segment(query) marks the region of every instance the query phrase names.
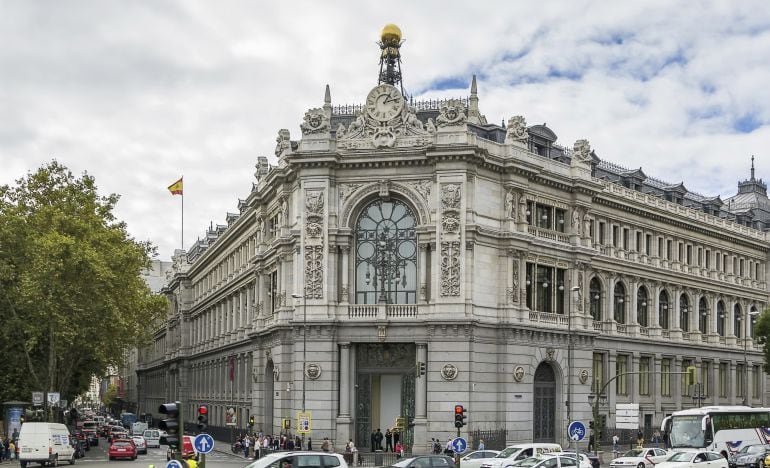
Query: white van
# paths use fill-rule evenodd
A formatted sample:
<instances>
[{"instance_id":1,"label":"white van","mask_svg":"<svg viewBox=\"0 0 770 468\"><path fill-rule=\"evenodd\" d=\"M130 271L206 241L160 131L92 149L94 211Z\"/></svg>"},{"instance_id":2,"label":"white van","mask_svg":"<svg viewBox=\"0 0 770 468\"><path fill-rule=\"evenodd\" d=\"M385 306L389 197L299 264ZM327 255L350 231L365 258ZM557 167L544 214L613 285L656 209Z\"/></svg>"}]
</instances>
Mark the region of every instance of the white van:
<instances>
[{"instance_id":1,"label":"white van","mask_svg":"<svg viewBox=\"0 0 770 468\"><path fill-rule=\"evenodd\" d=\"M104 416L94 416L93 419L97 424L97 427L101 427L105 425L106 423L106 421Z\"/></svg>"},{"instance_id":2,"label":"white van","mask_svg":"<svg viewBox=\"0 0 770 468\"><path fill-rule=\"evenodd\" d=\"M148 448L153 447L160 447L160 437L161 437L159 429L148 429L144 431L143 436L145 438L146 442Z\"/></svg>"},{"instance_id":3,"label":"white van","mask_svg":"<svg viewBox=\"0 0 770 468\"><path fill-rule=\"evenodd\" d=\"M542 454L562 452L562 448L559 444L551 443L524 443L512 445L506 448L493 458L487 459L481 463L481 468L509 468L516 462L524 459Z\"/></svg>"},{"instance_id":4,"label":"white van","mask_svg":"<svg viewBox=\"0 0 770 468\"><path fill-rule=\"evenodd\" d=\"M132 424L131 429L131 435L139 435L139 436L143 435L143 432L148 429L148 424L144 422L136 422Z\"/></svg>"},{"instance_id":5,"label":"white van","mask_svg":"<svg viewBox=\"0 0 770 468\"><path fill-rule=\"evenodd\" d=\"M18 442L18 451L21 468L26 468L27 464L31 462L39 463L42 467L47 463L54 466L61 462L67 461L71 465L75 463L75 452L70 442L70 434L68 428L62 424L39 422L27 422L22 425Z\"/></svg>"}]
</instances>

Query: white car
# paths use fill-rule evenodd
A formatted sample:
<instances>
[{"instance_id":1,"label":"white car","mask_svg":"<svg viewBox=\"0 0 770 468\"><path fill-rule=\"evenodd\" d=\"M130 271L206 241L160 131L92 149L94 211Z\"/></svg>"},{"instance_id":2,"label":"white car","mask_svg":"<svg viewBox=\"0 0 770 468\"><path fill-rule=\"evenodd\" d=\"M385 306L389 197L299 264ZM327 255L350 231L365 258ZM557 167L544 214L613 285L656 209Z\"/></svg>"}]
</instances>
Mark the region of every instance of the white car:
<instances>
[{"instance_id":1,"label":"white car","mask_svg":"<svg viewBox=\"0 0 770 468\"><path fill-rule=\"evenodd\" d=\"M492 450L478 450L469 453L465 455L461 458L461 466L464 468L480 468L483 459L493 458L500 453L500 451Z\"/></svg>"},{"instance_id":2,"label":"white car","mask_svg":"<svg viewBox=\"0 0 770 468\"><path fill-rule=\"evenodd\" d=\"M583 453L580 453L580 459L579 468L593 468L593 466L590 459L587 454ZM575 458L575 452L563 452L563 454L559 454L570 457Z\"/></svg>"},{"instance_id":3,"label":"white car","mask_svg":"<svg viewBox=\"0 0 770 468\"><path fill-rule=\"evenodd\" d=\"M262 457L247 466L246 468L265 468L269 467L282 468L300 467L304 466L309 467L313 466L317 467L321 466L339 468L348 468L348 465L341 454L334 453L314 452L298 451L300 452L275 452Z\"/></svg>"},{"instance_id":4,"label":"white car","mask_svg":"<svg viewBox=\"0 0 770 468\"><path fill-rule=\"evenodd\" d=\"M665 450L658 448L635 448L628 451L620 457L612 460L610 463L610 468L651 468L655 465L664 461L670 456Z\"/></svg>"},{"instance_id":5,"label":"white car","mask_svg":"<svg viewBox=\"0 0 770 468\"><path fill-rule=\"evenodd\" d=\"M720 453L709 451L699 451L695 452L679 452L672 455L665 461L657 464L655 468L728 468L728 462Z\"/></svg>"},{"instance_id":6,"label":"white car","mask_svg":"<svg viewBox=\"0 0 770 468\"><path fill-rule=\"evenodd\" d=\"M577 468L576 459L562 454L554 453L550 453L524 459L513 464L513 467L520 468L560 468L564 467L573 468Z\"/></svg>"},{"instance_id":7,"label":"white car","mask_svg":"<svg viewBox=\"0 0 770 468\"><path fill-rule=\"evenodd\" d=\"M131 438L134 442L135 445L137 449L137 453L142 454L147 454L147 444L146 440L143 436L139 435L133 435L135 436L131 436Z\"/></svg>"}]
</instances>

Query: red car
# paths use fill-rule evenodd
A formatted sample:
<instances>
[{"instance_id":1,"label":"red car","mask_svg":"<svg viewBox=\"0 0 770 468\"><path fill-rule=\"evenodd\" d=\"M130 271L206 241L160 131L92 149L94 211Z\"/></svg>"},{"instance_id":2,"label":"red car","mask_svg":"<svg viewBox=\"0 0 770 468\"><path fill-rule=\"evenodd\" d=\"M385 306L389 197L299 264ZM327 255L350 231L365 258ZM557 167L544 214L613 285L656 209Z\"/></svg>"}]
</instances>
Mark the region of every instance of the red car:
<instances>
[{"instance_id":1,"label":"red car","mask_svg":"<svg viewBox=\"0 0 770 468\"><path fill-rule=\"evenodd\" d=\"M108 450L108 455L110 460L114 460L118 458L128 458L132 460L136 459L138 454L137 449L133 441L129 439L114 439L111 444Z\"/></svg>"},{"instance_id":2,"label":"red car","mask_svg":"<svg viewBox=\"0 0 770 468\"><path fill-rule=\"evenodd\" d=\"M183 435L182 453L182 457L186 459L193 458L197 461L198 459L198 455L194 448L193 443L193 436ZM167 451L167 461L171 460L171 452L170 447Z\"/></svg>"}]
</instances>

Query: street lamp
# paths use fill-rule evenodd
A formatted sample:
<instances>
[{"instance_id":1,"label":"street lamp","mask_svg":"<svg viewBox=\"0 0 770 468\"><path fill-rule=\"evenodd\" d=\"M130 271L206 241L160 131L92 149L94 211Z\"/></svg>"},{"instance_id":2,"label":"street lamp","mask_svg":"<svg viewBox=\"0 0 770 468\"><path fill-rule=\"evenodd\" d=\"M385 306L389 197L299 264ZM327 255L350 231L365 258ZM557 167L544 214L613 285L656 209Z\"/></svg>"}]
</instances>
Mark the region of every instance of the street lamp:
<instances>
[{"instance_id":1,"label":"street lamp","mask_svg":"<svg viewBox=\"0 0 770 468\"><path fill-rule=\"evenodd\" d=\"M306 296L294 293L292 297L296 299L303 299L303 358L302 381L302 411L304 414L306 407L306 358L307 336Z\"/></svg>"},{"instance_id":2,"label":"street lamp","mask_svg":"<svg viewBox=\"0 0 770 468\"><path fill-rule=\"evenodd\" d=\"M748 405L748 394L749 390L748 385L748 373L747 350L747 346L749 339L750 325L750 321L752 324L755 318L760 313L756 310L751 310L748 315L749 315L749 320L746 321L745 328L746 331L744 335L744 388L743 405L746 406ZM751 338L753 339L753 335Z\"/></svg>"}]
</instances>

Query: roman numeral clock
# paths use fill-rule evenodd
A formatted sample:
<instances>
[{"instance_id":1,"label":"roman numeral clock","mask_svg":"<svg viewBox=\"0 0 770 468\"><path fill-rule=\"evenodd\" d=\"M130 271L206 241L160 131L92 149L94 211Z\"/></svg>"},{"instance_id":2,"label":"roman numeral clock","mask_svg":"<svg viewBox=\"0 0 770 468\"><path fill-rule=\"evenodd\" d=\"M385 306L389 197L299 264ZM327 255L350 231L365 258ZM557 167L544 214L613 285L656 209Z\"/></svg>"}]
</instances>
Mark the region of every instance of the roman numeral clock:
<instances>
[{"instance_id":1,"label":"roman numeral clock","mask_svg":"<svg viewBox=\"0 0 770 468\"><path fill-rule=\"evenodd\" d=\"M380 84L372 89L369 93L366 100L366 113L373 119L381 123L385 123L400 115L404 107L404 99L401 93L395 86L388 84Z\"/></svg>"}]
</instances>

